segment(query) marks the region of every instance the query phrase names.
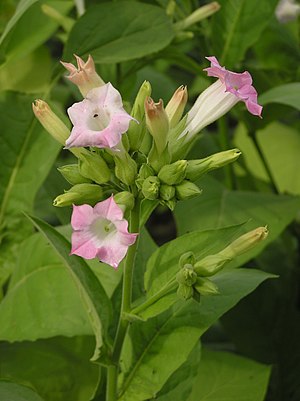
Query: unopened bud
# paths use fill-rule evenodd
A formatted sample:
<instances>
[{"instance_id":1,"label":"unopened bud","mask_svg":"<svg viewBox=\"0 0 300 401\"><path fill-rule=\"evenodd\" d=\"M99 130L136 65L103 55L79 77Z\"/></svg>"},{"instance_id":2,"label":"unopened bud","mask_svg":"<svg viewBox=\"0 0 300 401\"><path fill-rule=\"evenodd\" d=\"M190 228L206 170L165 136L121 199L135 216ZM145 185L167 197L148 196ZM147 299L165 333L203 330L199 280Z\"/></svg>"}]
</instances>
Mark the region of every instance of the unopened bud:
<instances>
[{"instance_id":1,"label":"unopened bud","mask_svg":"<svg viewBox=\"0 0 300 401\"><path fill-rule=\"evenodd\" d=\"M193 160L189 160L187 163L186 174L186 178L192 181L195 181L208 172L213 170L224 166L229 163L234 162L241 155L241 151L238 149L233 149L217 153L203 159Z\"/></svg>"},{"instance_id":2,"label":"unopened bud","mask_svg":"<svg viewBox=\"0 0 300 401\"><path fill-rule=\"evenodd\" d=\"M135 100L133 107L132 106L131 116L135 118L139 123L138 125L135 121L131 121L127 133L130 145L130 150L137 150L139 149L144 137L146 121L145 123L145 106L144 108L145 101L151 94L151 86L148 81L144 81L140 88Z\"/></svg>"},{"instance_id":3,"label":"unopened bud","mask_svg":"<svg viewBox=\"0 0 300 401\"><path fill-rule=\"evenodd\" d=\"M198 186L191 182L186 180L185 179L182 183L176 186L176 196L178 200L184 200L192 198L202 193L202 190L199 189Z\"/></svg>"},{"instance_id":4,"label":"unopened bud","mask_svg":"<svg viewBox=\"0 0 300 401\"><path fill-rule=\"evenodd\" d=\"M198 275L203 276L211 276L215 274L223 268L226 263L232 260L232 259L219 254L214 254L216 255L209 255L199 261L195 263L194 268Z\"/></svg>"},{"instance_id":5,"label":"unopened bud","mask_svg":"<svg viewBox=\"0 0 300 401\"><path fill-rule=\"evenodd\" d=\"M188 99L188 95L186 86L180 86L174 93L172 97L168 103L165 109L166 112L169 119L170 128L172 128L177 125L180 120L182 116Z\"/></svg>"},{"instance_id":6,"label":"unopened bud","mask_svg":"<svg viewBox=\"0 0 300 401\"><path fill-rule=\"evenodd\" d=\"M259 227L243 235L233 242L227 247L222 251L218 254L226 258L232 259L237 256L242 254L250 250L262 241L268 236L268 232L267 227Z\"/></svg>"},{"instance_id":7,"label":"unopened bud","mask_svg":"<svg viewBox=\"0 0 300 401\"><path fill-rule=\"evenodd\" d=\"M177 202L175 198L168 200L161 200L160 203L166 206L172 211L174 210Z\"/></svg>"},{"instance_id":8,"label":"unopened bud","mask_svg":"<svg viewBox=\"0 0 300 401\"><path fill-rule=\"evenodd\" d=\"M79 184L75 185L69 190L55 198L52 205L59 207L69 206L73 204L77 205L88 204L93 205L103 199L103 192L102 188L98 185L94 184L89 184L83 183L85 184Z\"/></svg>"},{"instance_id":9,"label":"unopened bud","mask_svg":"<svg viewBox=\"0 0 300 401\"><path fill-rule=\"evenodd\" d=\"M180 269L176 276L176 281L180 284L184 284L187 286L191 286L195 283L197 279L197 275L194 270L192 265L191 264L187 264L181 269Z\"/></svg>"},{"instance_id":10,"label":"unopened bud","mask_svg":"<svg viewBox=\"0 0 300 401\"><path fill-rule=\"evenodd\" d=\"M73 185L92 182L89 179L81 175L79 171L78 164L69 164L71 165L62 166L58 168L58 170L62 175L69 183Z\"/></svg>"},{"instance_id":11,"label":"unopened bud","mask_svg":"<svg viewBox=\"0 0 300 401\"><path fill-rule=\"evenodd\" d=\"M175 188L172 186L166 184L162 184L160 187L160 192L159 190L160 196L160 198L166 201L168 201L175 197Z\"/></svg>"},{"instance_id":12,"label":"unopened bud","mask_svg":"<svg viewBox=\"0 0 300 401\"><path fill-rule=\"evenodd\" d=\"M198 277L195 284L194 285L194 289L200 294L205 296L206 295L215 295L220 293L216 284L210 280L206 278Z\"/></svg>"},{"instance_id":13,"label":"unopened bud","mask_svg":"<svg viewBox=\"0 0 300 401\"><path fill-rule=\"evenodd\" d=\"M161 170L159 171L158 176L160 180L164 183L169 185L173 185L180 184L183 180L185 177L186 173L187 161L185 160L179 160L175 162L174 163L163 166Z\"/></svg>"},{"instance_id":14,"label":"unopened bud","mask_svg":"<svg viewBox=\"0 0 300 401\"><path fill-rule=\"evenodd\" d=\"M134 183L137 173L137 167L136 163L130 156L127 152L120 152L119 154L117 153L114 154L115 166L115 173L116 177L126 185L130 185Z\"/></svg>"},{"instance_id":15,"label":"unopened bud","mask_svg":"<svg viewBox=\"0 0 300 401\"><path fill-rule=\"evenodd\" d=\"M195 256L193 252L189 251L190 252L187 252L182 255L181 256L179 260L179 264L180 268L183 268L186 264L190 264L190 265L194 266L194 265L196 261Z\"/></svg>"},{"instance_id":16,"label":"unopened bud","mask_svg":"<svg viewBox=\"0 0 300 401\"><path fill-rule=\"evenodd\" d=\"M96 73L95 65L92 57L89 55L87 62L84 62L79 56L75 55L77 63L77 67L70 63L62 62L61 60L61 64L68 70L70 74L66 76L73 84L77 85L82 95L85 97L90 90L104 85L105 83L100 76Z\"/></svg>"},{"instance_id":17,"label":"unopened bud","mask_svg":"<svg viewBox=\"0 0 300 401\"><path fill-rule=\"evenodd\" d=\"M174 26L175 30L183 30L189 27L194 24L199 22L207 18L212 15L220 9L220 4L215 1L201 7L196 10L186 18L184 20L177 22Z\"/></svg>"},{"instance_id":18,"label":"unopened bud","mask_svg":"<svg viewBox=\"0 0 300 401\"><path fill-rule=\"evenodd\" d=\"M142 186L142 192L145 198L150 200L154 200L158 198L160 185L160 180L155 176L150 176L145 179Z\"/></svg>"},{"instance_id":19,"label":"unopened bud","mask_svg":"<svg viewBox=\"0 0 300 401\"><path fill-rule=\"evenodd\" d=\"M139 171L138 177L136 181L136 186L137 184L138 189L142 189L142 186L145 179L155 174L154 170L148 164L144 163L141 167Z\"/></svg>"},{"instance_id":20,"label":"unopened bud","mask_svg":"<svg viewBox=\"0 0 300 401\"><path fill-rule=\"evenodd\" d=\"M135 201L133 194L127 191L123 191L115 194L114 197L115 202L121 207L124 212L127 211L129 211L133 209Z\"/></svg>"},{"instance_id":21,"label":"unopened bud","mask_svg":"<svg viewBox=\"0 0 300 401\"><path fill-rule=\"evenodd\" d=\"M81 175L90 179L99 184L106 183L110 178L111 174L110 170L107 165L103 158L99 154L92 152L87 152L80 158L79 165L79 171Z\"/></svg>"},{"instance_id":22,"label":"unopened bud","mask_svg":"<svg viewBox=\"0 0 300 401\"><path fill-rule=\"evenodd\" d=\"M177 294L180 299L187 300L193 297L194 290L193 287L184 285L185 284L179 284L177 291Z\"/></svg>"},{"instance_id":23,"label":"unopened bud","mask_svg":"<svg viewBox=\"0 0 300 401\"><path fill-rule=\"evenodd\" d=\"M165 150L167 143L167 138L169 131L169 120L164 108L162 99L160 99L158 103L155 103L152 98L148 97L145 102L146 124L149 131L153 137L158 154L160 154Z\"/></svg>"}]
</instances>

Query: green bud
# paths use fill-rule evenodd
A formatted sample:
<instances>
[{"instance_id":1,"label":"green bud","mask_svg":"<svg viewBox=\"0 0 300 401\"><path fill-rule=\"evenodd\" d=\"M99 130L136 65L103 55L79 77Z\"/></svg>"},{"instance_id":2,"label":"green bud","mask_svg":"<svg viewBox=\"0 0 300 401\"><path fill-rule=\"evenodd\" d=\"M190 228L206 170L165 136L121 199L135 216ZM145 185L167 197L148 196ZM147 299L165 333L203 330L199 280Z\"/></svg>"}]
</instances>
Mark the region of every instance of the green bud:
<instances>
[{"instance_id":1,"label":"green bud","mask_svg":"<svg viewBox=\"0 0 300 401\"><path fill-rule=\"evenodd\" d=\"M193 293L194 293L193 287L184 285L185 284L179 284L177 291L177 293L178 297L184 300L187 300L193 297Z\"/></svg>"},{"instance_id":2,"label":"green bud","mask_svg":"<svg viewBox=\"0 0 300 401\"><path fill-rule=\"evenodd\" d=\"M216 255L210 255L195 263L194 267L197 274L201 276L211 276L215 274L223 268L226 263L232 260L231 258L227 258L219 254L214 254Z\"/></svg>"},{"instance_id":3,"label":"green bud","mask_svg":"<svg viewBox=\"0 0 300 401\"><path fill-rule=\"evenodd\" d=\"M84 183L89 183L92 181L87 178L81 175L79 172L78 164L69 164L71 165L62 166L58 168L57 169L68 182L73 185Z\"/></svg>"},{"instance_id":4,"label":"green bud","mask_svg":"<svg viewBox=\"0 0 300 401\"><path fill-rule=\"evenodd\" d=\"M124 212L127 211L129 211L133 209L135 201L133 194L127 191L123 191L114 195L114 199L117 204L121 207Z\"/></svg>"},{"instance_id":5,"label":"green bud","mask_svg":"<svg viewBox=\"0 0 300 401\"><path fill-rule=\"evenodd\" d=\"M177 202L175 198L168 200L161 200L160 203L165 206L166 206L172 211L174 210Z\"/></svg>"},{"instance_id":6,"label":"green bud","mask_svg":"<svg viewBox=\"0 0 300 401\"><path fill-rule=\"evenodd\" d=\"M154 175L155 173L153 169L147 164L142 164L142 165L139 171L138 177L136 181L137 188L140 189L141 191L144 180L149 177Z\"/></svg>"},{"instance_id":7,"label":"green bud","mask_svg":"<svg viewBox=\"0 0 300 401\"><path fill-rule=\"evenodd\" d=\"M179 264L180 268L183 268L186 264L190 264L190 265L194 266L196 260L195 256L193 252L189 251L190 252L187 252L182 255L181 256L179 260Z\"/></svg>"},{"instance_id":8,"label":"green bud","mask_svg":"<svg viewBox=\"0 0 300 401\"><path fill-rule=\"evenodd\" d=\"M134 183L137 173L137 167L136 163L130 156L127 152L120 152L120 154L116 154L114 155L115 165L115 173L116 177L126 185L130 185Z\"/></svg>"},{"instance_id":9,"label":"green bud","mask_svg":"<svg viewBox=\"0 0 300 401\"><path fill-rule=\"evenodd\" d=\"M99 184L106 183L110 178L111 174L110 170L107 165L103 158L98 154L94 152L89 152L83 155L82 155L79 161L79 171L81 175L90 179Z\"/></svg>"},{"instance_id":10,"label":"green bud","mask_svg":"<svg viewBox=\"0 0 300 401\"><path fill-rule=\"evenodd\" d=\"M142 192L145 198L150 200L154 200L158 198L160 185L160 180L155 176L150 176L145 179L142 186Z\"/></svg>"},{"instance_id":11,"label":"green bud","mask_svg":"<svg viewBox=\"0 0 300 401\"><path fill-rule=\"evenodd\" d=\"M160 99L158 103L155 103L152 98L148 97L145 101L145 105L146 123L148 129L154 140L158 154L160 155L165 149L167 144L167 139L169 131L169 120L164 108L162 99Z\"/></svg>"},{"instance_id":12,"label":"green bud","mask_svg":"<svg viewBox=\"0 0 300 401\"><path fill-rule=\"evenodd\" d=\"M186 174L186 178L192 181L195 181L208 172L221 167L238 159L242 152L238 149L233 149L226 151L217 153L203 159L193 160L189 160L187 163Z\"/></svg>"},{"instance_id":13,"label":"green bud","mask_svg":"<svg viewBox=\"0 0 300 401\"><path fill-rule=\"evenodd\" d=\"M172 186L164 184L163 183L160 187L160 197L164 200L168 201L175 197L175 188Z\"/></svg>"},{"instance_id":14,"label":"green bud","mask_svg":"<svg viewBox=\"0 0 300 401\"><path fill-rule=\"evenodd\" d=\"M103 192L102 188L98 185L92 184L83 184L79 184L75 185L70 189L63 194L55 198L52 205L59 207L69 206L73 204L80 205L85 204L89 204L93 205L102 200L103 198Z\"/></svg>"},{"instance_id":15,"label":"green bud","mask_svg":"<svg viewBox=\"0 0 300 401\"><path fill-rule=\"evenodd\" d=\"M143 139L146 125L144 104L146 99L151 95L151 86L148 81L144 81L140 88L135 100L134 104L132 108L131 115L139 122L131 121L129 127L129 128L127 133L130 145L130 149L135 150L139 149Z\"/></svg>"},{"instance_id":16,"label":"green bud","mask_svg":"<svg viewBox=\"0 0 300 401\"><path fill-rule=\"evenodd\" d=\"M214 295L219 294L219 291L217 285L209 279L205 278L198 277L196 282L194 285L194 289L199 293L202 295Z\"/></svg>"},{"instance_id":17,"label":"green bud","mask_svg":"<svg viewBox=\"0 0 300 401\"><path fill-rule=\"evenodd\" d=\"M181 118L188 99L188 95L186 86L180 86L174 93L172 97L168 103L165 109L169 119L170 128L172 128L177 125Z\"/></svg>"},{"instance_id":18,"label":"green bud","mask_svg":"<svg viewBox=\"0 0 300 401\"><path fill-rule=\"evenodd\" d=\"M179 284L184 284L188 286L191 286L195 283L197 279L197 275L194 270L192 265L191 264L187 264L181 269L180 269L176 276L176 279Z\"/></svg>"},{"instance_id":19,"label":"green bud","mask_svg":"<svg viewBox=\"0 0 300 401\"><path fill-rule=\"evenodd\" d=\"M198 195L202 193L202 190L201 190L193 183L189 181L185 180L182 183L176 186L176 196L178 200L182 200L189 199Z\"/></svg>"},{"instance_id":20,"label":"green bud","mask_svg":"<svg viewBox=\"0 0 300 401\"><path fill-rule=\"evenodd\" d=\"M166 165L162 167L158 174L159 179L164 183L169 185L173 185L180 184L183 180L185 177L186 172L187 162L186 160L179 160L171 164Z\"/></svg>"},{"instance_id":21,"label":"green bud","mask_svg":"<svg viewBox=\"0 0 300 401\"><path fill-rule=\"evenodd\" d=\"M153 144L148 156L148 162L157 174L160 171L163 166L170 163L170 156L169 151L167 146L165 149L161 154L158 152L155 144Z\"/></svg>"}]
</instances>

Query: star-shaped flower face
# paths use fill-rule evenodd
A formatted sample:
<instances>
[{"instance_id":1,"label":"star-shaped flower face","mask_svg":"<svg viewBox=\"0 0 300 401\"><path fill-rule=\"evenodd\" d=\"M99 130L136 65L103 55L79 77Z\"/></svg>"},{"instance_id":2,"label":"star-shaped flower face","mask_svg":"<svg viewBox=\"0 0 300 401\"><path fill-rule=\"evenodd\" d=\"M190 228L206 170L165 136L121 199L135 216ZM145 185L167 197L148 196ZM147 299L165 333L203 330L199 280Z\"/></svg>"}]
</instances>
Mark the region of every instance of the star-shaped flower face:
<instances>
[{"instance_id":1,"label":"star-shaped flower face","mask_svg":"<svg viewBox=\"0 0 300 401\"><path fill-rule=\"evenodd\" d=\"M239 100L244 101L248 110L251 114L261 116L262 108L257 102L257 93L255 89L252 85L252 77L248 71L241 73L237 73L226 70L225 67L221 67L216 57L206 57L211 63L211 67L205 69L207 72L208 76L211 76L219 78L221 82L225 85L226 91L231 93L236 96Z\"/></svg>"},{"instance_id":2,"label":"star-shaped flower face","mask_svg":"<svg viewBox=\"0 0 300 401\"><path fill-rule=\"evenodd\" d=\"M70 137L66 140L66 148L93 146L101 148L113 148L120 142L122 134L128 130L129 124L133 118L124 110L120 93L109 83L100 87L95 88L88 92L87 96L83 101L76 103L67 110L73 126Z\"/></svg>"},{"instance_id":3,"label":"star-shaped flower face","mask_svg":"<svg viewBox=\"0 0 300 401\"><path fill-rule=\"evenodd\" d=\"M97 203L93 208L89 205L73 206L73 211L71 220L71 224L73 229L71 254L75 254L86 259L90 259L97 258L101 261L110 265L116 269L121 261L126 255L128 247L136 241L137 234L128 233L128 222L123 217L123 211L115 202L112 196L104 201Z\"/></svg>"}]
</instances>

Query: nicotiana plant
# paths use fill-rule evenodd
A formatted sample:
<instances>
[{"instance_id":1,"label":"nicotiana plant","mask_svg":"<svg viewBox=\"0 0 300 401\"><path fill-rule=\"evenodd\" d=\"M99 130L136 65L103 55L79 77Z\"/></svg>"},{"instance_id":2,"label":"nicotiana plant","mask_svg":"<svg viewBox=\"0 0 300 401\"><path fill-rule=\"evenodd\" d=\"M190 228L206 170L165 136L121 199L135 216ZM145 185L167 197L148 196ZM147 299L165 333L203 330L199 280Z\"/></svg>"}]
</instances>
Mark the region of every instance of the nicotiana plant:
<instances>
[{"instance_id":1,"label":"nicotiana plant","mask_svg":"<svg viewBox=\"0 0 300 401\"><path fill-rule=\"evenodd\" d=\"M209 172L236 161L242 153L236 148L216 153L201 159L189 159L188 154L201 130L227 113L240 100L251 114L261 117L262 107L257 103L257 93L252 84L252 76L246 71L242 73L232 72L221 66L215 57L206 57L212 65L205 69L207 75L218 79L200 94L187 114L183 113L188 99L187 87L179 86L165 107L162 98L157 103L151 98L151 84L146 81L141 85L130 113L125 110L119 91L110 83L107 83L96 72L92 56L89 56L86 62L76 55L77 66L63 61L62 64L70 74L66 78L77 85L84 99L68 108L68 114L73 126L71 132L43 99L33 102L33 111L42 125L63 147L74 154L79 163L66 165L58 169L72 187L54 199L55 207L73 206L71 225L73 230L70 249L61 236L37 218L31 219L58 250L62 246L64 258L98 259L107 265L99 265L99 269L110 269L109 265L115 269L123 269L122 289L114 295L118 298L111 301L101 292L97 296L101 298L89 297L88 308L94 329L100 323L101 335L95 330L97 342L93 359L106 369L106 401L143 401L156 396L174 371L180 367L197 344L202 333L231 306L221 299L230 298L232 285L244 288L236 301L250 292L269 275L254 270L232 269L225 267L232 265L236 257L250 250L267 237L267 227L258 227L240 236L239 227L229 227L223 229L187 234L175 240L174 246L167 244L156 250L146 265L143 294L140 297L133 297L134 289L141 274L134 268L137 255L144 250L138 248L143 227L156 206L163 205L173 211L177 203L201 195L199 179ZM174 360L172 370L164 369L157 374L150 361L147 366L142 361L143 351L135 345L140 336L147 336L162 318L167 328L172 315L178 316L179 325L175 326L166 342L178 342L178 354ZM73 270L73 275L88 294L98 278L89 276L88 280L80 269L87 269L79 265L79 270ZM193 316L199 322L191 325L190 333L180 333L180 316ZM154 358L161 358L161 364L168 364L169 359L175 355L153 349ZM155 343L155 335L149 343L149 348ZM111 276L117 273L111 268ZM218 298L224 306L220 308ZM113 313L111 312L111 302L113 301ZM187 343L183 348L180 344Z\"/></svg>"}]
</instances>

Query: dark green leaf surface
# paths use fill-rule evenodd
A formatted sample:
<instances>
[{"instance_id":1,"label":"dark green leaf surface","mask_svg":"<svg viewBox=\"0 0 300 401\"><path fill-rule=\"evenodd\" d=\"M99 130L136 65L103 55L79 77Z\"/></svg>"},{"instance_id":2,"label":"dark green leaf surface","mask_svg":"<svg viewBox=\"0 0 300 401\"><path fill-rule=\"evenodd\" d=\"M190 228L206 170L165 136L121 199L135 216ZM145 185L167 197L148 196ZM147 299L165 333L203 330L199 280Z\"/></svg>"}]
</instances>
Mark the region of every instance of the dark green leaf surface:
<instances>
[{"instance_id":1,"label":"dark green leaf surface","mask_svg":"<svg viewBox=\"0 0 300 401\"><path fill-rule=\"evenodd\" d=\"M300 82L295 82L275 87L264 93L259 97L259 102L264 105L271 103L278 103L287 105L295 108L300 111Z\"/></svg>"},{"instance_id":2,"label":"dark green leaf surface","mask_svg":"<svg viewBox=\"0 0 300 401\"><path fill-rule=\"evenodd\" d=\"M31 389L22 385L10 382L0 380L0 399L4 401L43 401L43 399L35 392Z\"/></svg>"},{"instance_id":3,"label":"dark green leaf surface","mask_svg":"<svg viewBox=\"0 0 300 401\"><path fill-rule=\"evenodd\" d=\"M139 58L158 51L164 48L170 43L174 36L171 22L162 8L152 5L139 2L129 1L122 1L122 3L116 2L109 2L100 4L89 8L87 12L81 17L75 25L71 33L65 49L64 58L68 62L71 58L73 53L80 55L92 54L96 62L101 63L116 63L133 59Z\"/></svg>"}]
</instances>

